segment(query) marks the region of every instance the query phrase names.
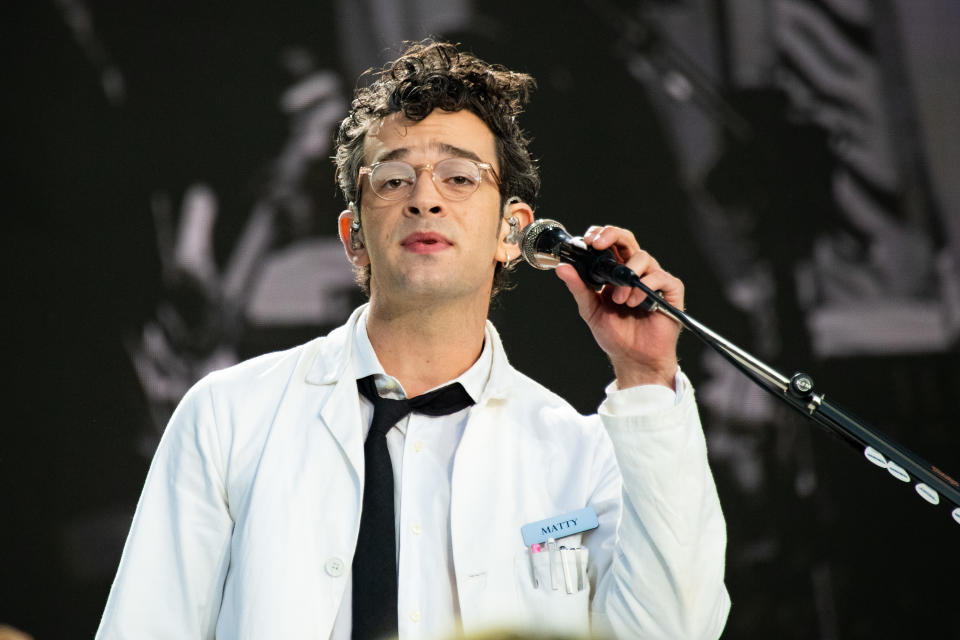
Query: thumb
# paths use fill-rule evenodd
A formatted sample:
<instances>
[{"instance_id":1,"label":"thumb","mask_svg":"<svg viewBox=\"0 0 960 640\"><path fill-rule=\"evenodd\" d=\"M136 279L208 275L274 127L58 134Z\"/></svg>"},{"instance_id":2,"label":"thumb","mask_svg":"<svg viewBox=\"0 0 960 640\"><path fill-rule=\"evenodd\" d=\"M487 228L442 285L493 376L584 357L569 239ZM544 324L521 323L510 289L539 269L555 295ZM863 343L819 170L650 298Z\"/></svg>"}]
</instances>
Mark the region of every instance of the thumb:
<instances>
[{"instance_id":1,"label":"thumb","mask_svg":"<svg viewBox=\"0 0 960 640\"><path fill-rule=\"evenodd\" d=\"M557 275L566 285L568 289L575 299L581 317L585 319L591 317L596 308L600 303L597 294L588 286L581 279L575 268L568 264L559 264L555 270Z\"/></svg>"}]
</instances>

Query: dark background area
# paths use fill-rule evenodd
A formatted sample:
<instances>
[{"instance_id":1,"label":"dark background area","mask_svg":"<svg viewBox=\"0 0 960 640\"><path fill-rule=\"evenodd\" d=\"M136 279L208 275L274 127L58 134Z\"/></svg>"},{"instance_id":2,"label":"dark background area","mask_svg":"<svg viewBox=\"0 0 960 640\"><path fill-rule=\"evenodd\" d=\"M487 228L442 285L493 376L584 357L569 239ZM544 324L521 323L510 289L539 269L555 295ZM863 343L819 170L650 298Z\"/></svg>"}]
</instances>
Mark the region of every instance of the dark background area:
<instances>
[{"instance_id":1,"label":"dark background area","mask_svg":"<svg viewBox=\"0 0 960 640\"><path fill-rule=\"evenodd\" d=\"M326 151L303 159L298 179L285 179L283 162L298 121L281 108L281 96L320 69L338 74L342 96L350 93L357 70L389 56L374 2L362 2L367 22L355 22L345 3L315 1L116 3L62 1L6 4L0 38L7 53L4 111L6 213L2 241L7 413L0 434L0 620L40 638L90 637L96 629L158 432L156 391L139 375L131 354L170 301L190 329L199 326L190 305L216 309L216 300L184 289L165 266L156 226L157 202L171 201L175 212L189 187L201 182L215 193L219 211L212 239L213 261L224 267L264 201L277 212L272 250L334 236L339 201ZM948 472L960 473L960 363L956 329L938 346L825 352L811 348L810 311L831 301L825 294L812 306L786 288L821 236L855 227L832 202L828 174L844 162L821 122L791 113L767 91L747 90L729 72L734 3L609 3L616 10L649 17L669 34L673 12L698 13L719 33L712 82L760 133L765 144L738 146L721 132L705 137L699 160L671 125L663 94L641 82L625 51L643 50L654 63L663 49L611 28L596 3L493 3L451 2L463 12L444 23L410 19L404 37L444 34L485 58L534 75L540 84L523 122L542 167L543 189L537 212L579 232L595 222L623 225L686 284L688 312L785 373L808 370L830 397ZM727 582L734 603L724 638L799 638L960 637L955 614L959 527L943 504L934 507L815 425L746 389L719 385L716 367L692 335L681 337L681 363L700 393L702 415L729 531ZM556 277L520 267L517 289L502 296L491 311L514 365L567 398L582 412L593 412L613 374ZM947 230L960 213L931 180L933 160L910 170L924 197L904 186L871 193L901 221L921 217L931 252L948 256L956 241ZM239 311L211 340L238 358L297 344L340 323L331 318L267 324ZM773 265L778 348L764 347L756 314L730 297L730 275L758 263ZM905 304L950 298L933 272L919 270L918 281L900 291ZM901 117L893 120L900 159L922 132ZM348 58L346 42L367 29L371 61ZM189 362L206 361L208 342L172 342ZM408 15L425 15L443 5L429 2L400 2ZM703 214L703 193L711 188L724 216ZM712 165L711 180L691 180L685 166ZM843 31L869 51L863 33L847 24ZM943 42L943 61L957 61L955 42ZM838 2L811 2L836 17ZM291 53L309 53L310 64L295 64ZM917 86L896 76L893 88ZM925 132L956 140L956 131ZM958 18L945 2L944 21Z\"/></svg>"}]
</instances>

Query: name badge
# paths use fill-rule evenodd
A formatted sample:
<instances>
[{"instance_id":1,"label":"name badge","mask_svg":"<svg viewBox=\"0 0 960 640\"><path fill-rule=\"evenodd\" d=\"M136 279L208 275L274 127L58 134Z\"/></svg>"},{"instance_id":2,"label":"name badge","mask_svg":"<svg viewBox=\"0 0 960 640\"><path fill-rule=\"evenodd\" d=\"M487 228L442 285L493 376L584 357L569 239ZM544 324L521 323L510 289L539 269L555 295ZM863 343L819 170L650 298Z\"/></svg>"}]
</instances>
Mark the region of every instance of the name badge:
<instances>
[{"instance_id":1,"label":"name badge","mask_svg":"<svg viewBox=\"0 0 960 640\"><path fill-rule=\"evenodd\" d=\"M556 539L593 529L598 527L598 518L592 505L584 508L539 521L526 524L520 528L524 543L528 547L534 544L546 542L550 538Z\"/></svg>"}]
</instances>

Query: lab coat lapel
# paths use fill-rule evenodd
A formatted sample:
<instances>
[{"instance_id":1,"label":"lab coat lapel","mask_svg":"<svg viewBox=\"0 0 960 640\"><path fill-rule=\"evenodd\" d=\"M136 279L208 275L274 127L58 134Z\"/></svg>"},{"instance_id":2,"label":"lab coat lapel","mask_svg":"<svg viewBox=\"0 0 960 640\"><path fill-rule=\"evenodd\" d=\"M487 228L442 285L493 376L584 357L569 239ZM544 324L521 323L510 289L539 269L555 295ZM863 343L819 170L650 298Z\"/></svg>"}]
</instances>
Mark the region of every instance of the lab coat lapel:
<instances>
[{"instance_id":1,"label":"lab coat lapel","mask_svg":"<svg viewBox=\"0 0 960 640\"><path fill-rule=\"evenodd\" d=\"M306 377L306 383L329 387L329 392L320 406L320 418L336 440L350 463L360 487L364 474L363 433L360 424L359 398L352 363L353 335L356 323L365 306L361 306L352 314L347 323L329 334L321 343Z\"/></svg>"},{"instance_id":2,"label":"lab coat lapel","mask_svg":"<svg viewBox=\"0 0 960 640\"><path fill-rule=\"evenodd\" d=\"M512 489L516 487L516 467L512 459L514 449L512 429L499 424L512 378L512 371L499 338L492 325L488 323L487 337L492 341L493 357L490 377L480 401L471 411L464 434L455 457L451 491L451 531L454 561L463 626L466 632L482 628L491 619L510 620L510 611L514 608L512 588L505 588L491 572L502 560L501 553L515 548L513 537L519 539L519 529L514 530L504 519L509 519Z\"/></svg>"}]
</instances>

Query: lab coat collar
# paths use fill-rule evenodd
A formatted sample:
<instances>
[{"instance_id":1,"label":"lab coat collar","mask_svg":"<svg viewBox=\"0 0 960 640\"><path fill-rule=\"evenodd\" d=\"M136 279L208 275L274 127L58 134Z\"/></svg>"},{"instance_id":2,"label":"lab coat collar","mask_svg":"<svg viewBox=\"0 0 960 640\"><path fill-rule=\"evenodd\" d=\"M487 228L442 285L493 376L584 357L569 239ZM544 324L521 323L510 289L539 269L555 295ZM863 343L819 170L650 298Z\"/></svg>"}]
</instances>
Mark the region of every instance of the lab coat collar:
<instances>
[{"instance_id":1,"label":"lab coat collar","mask_svg":"<svg viewBox=\"0 0 960 640\"><path fill-rule=\"evenodd\" d=\"M310 384L321 385L336 384L344 375L347 370L353 371L352 362L352 337L357 322L369 303L357 307L350 316L345 324L335 329L319 341L313 360L307 371L306 382Z\"/></svg>"},{"instance_id":2,"label":"lab coat collar","mask_svg":"<svg viewBox=\"0 0 960 640\"><path fill-rule=\"evenodd\" d=\"M370 303L366 303L355 310L344 325L334 330L324 338L320 340L305 379L308 384L321 385L335 384L347 375L354 379L352 363L353 337L356 325ZM492 323L488 320L485 325L486 337L492 348L492 361L490 377L480 402L492 399L504 399L508 394L512 368L509 363L500 338Z\"/></svg>"},{"instance_id":3,"label":"lab coat collar","mask_svg":"<svg viewBox=\"0 0 960 640\"><path fill-rule=\"evenodd\" d=\"M490 377L481 400L497 399L501 400L507 397L513 372L512 367L509 363L501 340L492 322L486 321L486 338L490 343L492 350L492 360Z\"/></svg>"}]
</instances>

